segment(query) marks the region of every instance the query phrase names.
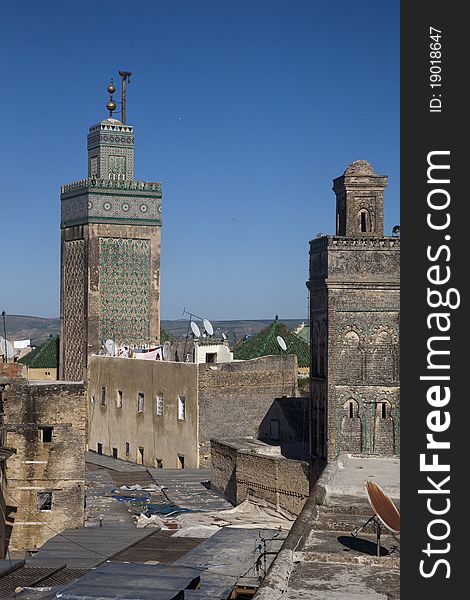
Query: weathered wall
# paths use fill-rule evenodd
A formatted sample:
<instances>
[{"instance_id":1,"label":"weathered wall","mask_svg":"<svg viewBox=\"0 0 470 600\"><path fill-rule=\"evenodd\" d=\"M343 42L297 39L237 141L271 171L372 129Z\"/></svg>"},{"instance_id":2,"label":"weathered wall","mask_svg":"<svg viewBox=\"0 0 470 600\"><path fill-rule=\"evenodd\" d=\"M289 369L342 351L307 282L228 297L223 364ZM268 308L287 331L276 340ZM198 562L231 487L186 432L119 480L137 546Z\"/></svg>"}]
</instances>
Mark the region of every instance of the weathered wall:
<instances>
[{"instance_id":1,"label":"weathered wall","mask_svg":"<svg viewBox=\"0 0 470 600\"><path fill-rule=\"evenodd\" d=\"M275 398L285 396L297 396L297 358L293 355L285 356L267 356L247 361L237 361L216 365L202 364L198 366L199 380L199 449L201 466L210 466L210 438L231 438L245 436L256 436L260 425Z\"/></svg>"},{"instance_id":2,"label":"weathered wall","mask_svg":"<svg viewBox=\"0 0 470 600\"><path fill-rule=\"evenodd\" d=\"M331 460L341 452L361 452L390 455L399 453L399 270L400 238L357 238L325 237L311 242L310 280L308 286L311 293L312 377L311 382L312 410L312 455L322 459Z\"/></svg>"},{"instance_id":3,"label":"weathered wall","mask_svg":"<svg viewBox=\"0 0 470 600\"><path fill-rule=\"evenodd\" d=\"M3 393L4 420L6 429L5 445L16 449L16 454L9 459L7 465L7 514L13 521L13 529L11 534L10 549L25 549L38 547L58 532L70 527L84 526L85 462L85 449L87 424L85 388L83 384L45 383L15 381ZM38 510L38 494L52 492L52 510ZM51 442L43 441L43 427L53 428Z\"/></svg>"},{"instance_id":4,"label":"weathered wall","mask_svg":"<svg viewBox=\"0 0 470 600\"><path fill-rule=\"evenodd\" d=\"M293 398L276 398L263 419L259 427L257 438L267 444L279 446L282 455L287 458L309 461L309 421L310 399L306 397L295 397Z\"/></svg>"},{"instance_id":5,"label":"weathered wall","mask_svg":"<svg viewBox=\"0 0 470 600\"><path fill-rule=\"evenodd\" d=\"M215 488L222 492L234 504L240 504L251 493L295 514L299 514L309 494L309 466L307 462L287 459L269 447L256 440L212 440L212 474L211 481Z\"/></svg>"},{"instance_id":6,"label":"weathered wall","mask_svg":"<svg viewBox=\"0 0 470 600\"><path fill-rule=\"evenodd\" d=\"M144 457L143 464L154 467L177 468L182 464L177 456L184 456L184 467L198 468L197 426L198 422L197 393L197 365L190 363L178 363L162 361L148 361L97 356L92 356L89 365L89 375L88 396L90 421L89 448L97 452L100 443L103 453L112 456L114 447L118 458L135 462L139 461L139 447L143 449ZM186 414L184 420L178 418L178 396L185 396ZM138 393L144 393L144 412L138 412ZM163 415L157 415L157 396L163 396ZM106 405L102 405L102 385L106 388ZM118 391L122 391L122 408L117 405ZM126 456L126 443L130 445Z\"/></svg>"},{"instance_id":7,"label":"weathered wall","mask_svg":"<svg viewBox=\"0 0 470 600\"><path fill-rule=\"evenodd\" d=\"M27 375L29 380L38 381L45 381L43 380L52 381L58 381L58 368L49 368L45 369L35 368L28 368Z\"/></svg>"}]
</instances>

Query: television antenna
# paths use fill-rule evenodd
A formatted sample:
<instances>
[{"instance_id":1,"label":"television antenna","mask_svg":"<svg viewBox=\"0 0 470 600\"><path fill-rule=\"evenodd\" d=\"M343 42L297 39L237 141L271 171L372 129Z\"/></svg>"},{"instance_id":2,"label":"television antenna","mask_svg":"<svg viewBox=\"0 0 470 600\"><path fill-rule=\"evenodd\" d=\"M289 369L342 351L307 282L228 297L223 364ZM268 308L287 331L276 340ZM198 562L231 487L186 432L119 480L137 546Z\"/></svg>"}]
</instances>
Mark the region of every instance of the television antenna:
<instances>
[{"instance_id":1,"label":"television antenna","mask_svg":"<svg viewBox=\"0 0 470 600\"><path fill-rule=\"evenodd\" d=\"M209 320L205 319L203 319L203 324L204 328L208 335L208 336L212 336L214 334L214 330L212 325Z\"/></svg>"},{"instance_id":2,"label":"television antenna","mask_svg":"<svg viewBox=\"0 0 470 600\"><path fill-rule=\"evenodd\" d=\"M193 321L191 321L190 324L191 329L195 338L199 338L201 337L201 333L199 328L197 324Z\"/></svg>"},{"instance_id":3,"label":"television antenna","mask_svg":"<svg viewBox=\"0 0 470 600\"><path fill-rule=\"evenodd\" d=\"M111 356L115 356L116 354L116 345L114 341L115 340L109 339L107 341L106 339L105 346L107 351Z\"/></svg>"},{"instance_id":4,"label":"television antenna","mask_svg":"<svg viewBox=\"0 0 470 600\"><path fill-rule=\"evenodd\" d=\"M377 544L377 556L380 557L380 548L381 526L385 526L394 536L400 533L400 514L394 503L385 493L379 485L369 480L365 484L369 503L374 513L360 528L354 530L351 534L355 537L368 523L373 522L376 530Z\"/></svg>"},{"instance_id":5,"label":"television antenna","mask_svg":"<svg viewBox=\"0 0 470 600\"><path fill-rule=\"evenodd\" d=\"M278 344L283 351L286 351L287 349L287 345L285 341L281 336L277 336L277 338L276 339Z\"/></svg>"},{"instance_id":6,"label":"television antenna","mask_svg":"<svg viewBox=\"0 0 470 600\"><path fill-rule=\"evenodd\" d=\"M2 353L4 357L5 362L7 362L9 358L13 358L15 351L12 344L6 339L2 337L0 337L0 348Z\"/></svg>"}]
</instances>

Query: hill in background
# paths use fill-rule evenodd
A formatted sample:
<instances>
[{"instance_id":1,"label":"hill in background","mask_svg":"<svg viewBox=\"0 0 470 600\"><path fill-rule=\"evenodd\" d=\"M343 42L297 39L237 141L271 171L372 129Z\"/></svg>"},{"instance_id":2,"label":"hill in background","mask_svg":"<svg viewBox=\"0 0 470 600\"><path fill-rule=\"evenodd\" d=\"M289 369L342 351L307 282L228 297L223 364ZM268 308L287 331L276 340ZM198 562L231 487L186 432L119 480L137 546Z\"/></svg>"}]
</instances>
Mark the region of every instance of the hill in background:
<instances>
[{"instance_id":1,"label":"hill in background","mask_svg":"<svg viewBox=\"0 0 470 600\"><path fill-rule=\"evenodd\" d=\"M60 331L60 319L17 315L6 315L6 321L7 337L10 341L30 338L33 345L37 345L44 341L50 336L58 335ZM215 332L218 337L222 332L226 335L231 347L249 335L254 335L270 324L274 319L266 319L262 320L235 320L211 321ZM161 327L177 338L184 339L186 335L192 336L188 319L181 320L161 320ZM303 319L279 319L291 330L301 323ZM3 328L1 327L0 335L3 335ZM202 324L197 321L198 325L202 328Z\"/></svg>"}]
</instances>

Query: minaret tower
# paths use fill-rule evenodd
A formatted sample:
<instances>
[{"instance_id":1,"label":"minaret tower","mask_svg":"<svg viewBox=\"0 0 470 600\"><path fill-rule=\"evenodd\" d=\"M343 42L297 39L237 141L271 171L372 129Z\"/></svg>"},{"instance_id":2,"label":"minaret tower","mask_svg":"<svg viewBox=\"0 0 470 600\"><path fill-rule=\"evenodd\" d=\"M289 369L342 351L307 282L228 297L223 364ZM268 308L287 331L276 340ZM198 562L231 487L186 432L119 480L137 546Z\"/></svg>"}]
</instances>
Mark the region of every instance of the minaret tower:
<instances>
[{"instance_id":1,"label":"minaret tower","mask_svg":"<svg viewBox=\"0 0 470 600\"><path fill-rule=\"evenodd\" d=\"M134 181L134 127L112 117L117 105L112 97L116 90L112 81L108 86L109 98L107 105L109 117L90 127L88 137L88 177L61 187L61 310L60 377L65 380L81 380L85 378L89 355L103 352L107 340L113 340L117 345L152 344L159 342L160 318L160 275L161 183ZM131 73L123 72L123 106L125 106L125 83Z\"/></svg>"}]
</instances>

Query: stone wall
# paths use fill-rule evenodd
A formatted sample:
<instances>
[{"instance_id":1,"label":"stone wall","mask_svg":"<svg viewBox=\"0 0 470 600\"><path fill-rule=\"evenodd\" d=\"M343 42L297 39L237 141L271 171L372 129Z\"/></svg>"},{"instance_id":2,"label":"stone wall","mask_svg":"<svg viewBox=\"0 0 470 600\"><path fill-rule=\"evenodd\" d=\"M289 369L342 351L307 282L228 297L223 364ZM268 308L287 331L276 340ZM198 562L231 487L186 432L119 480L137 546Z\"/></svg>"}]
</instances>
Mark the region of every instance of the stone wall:
<instances>
[{"instance_id":1,"label":"stone wall","mask_svg":"<svg viewBox=\"0 0 470 600\"><path fill-rule=\"evenodd\" d=\"M214 487L223 493L235 505L243 502L250 493L264 499L277 506L297 515L301 512L303 506L309 494L309 466L307 462L287 459L281 455L278 448L268 446L257 440L239 439L235 440L211 440L212 458L212 473L211 482Z\"/></svg>"},{"instance_id":2,"label":"stone wall","mask_svg":"<svg viewBox=\"0 0 470 600\"><path fill-rule=\"evenodd\" d=\"M2 395L6 434L5 445L15 449L17 453L7 461L6 511L8 519L12 522L10 549L21 550L38 548L57 532L72 527L84 526L85 474L85 450L87 423L85 386L78 383L47 382L39 383L17 381L12 382Z\"/></svg>"},{"instance_id":3,"label":"stone wall","mask_svg":"<svg viewBox=\"0 0 470 600\"><path fill-rule=\"evenodd\" d=\"M246 361L236 361L217 365L205 364L198 365L199 421L199 443L200 465L206 467L210 465L210 439L217 438L248 436L256 436L259 428L275 399L284 396L297 396L297 358L293 355L285 356L268 356Z\"/></svg>"},{"instance_id":4,"label":"stone wall","mask_svg":"<svg viewBox=\"0 0 470 600\"><path fill-rule=\"evenodd\" d=\"M197 365L190 363L179 363L163 361L150 361L98 356L92 356L89 365L88 399L90 416L89 448L107 455L134 462L141 462L150 467L178 468L182 466L182 459L186 468L198 468L197 430L198 426L197 383ZM179 418L178 410L179 396L184 397L185 407L184 419ZM163 400L162 414L158 414L157 397ZM143 405L139 406L139 394L143 394Z\"/></svg>"}]
</instances>

